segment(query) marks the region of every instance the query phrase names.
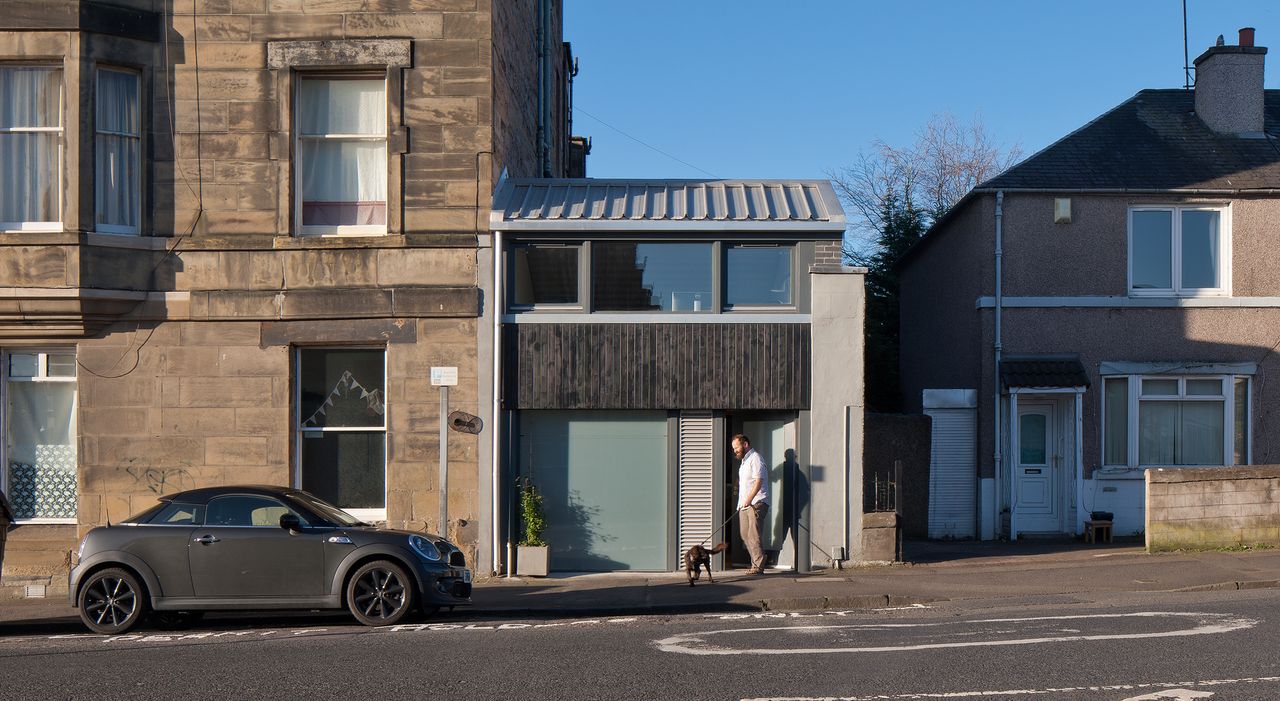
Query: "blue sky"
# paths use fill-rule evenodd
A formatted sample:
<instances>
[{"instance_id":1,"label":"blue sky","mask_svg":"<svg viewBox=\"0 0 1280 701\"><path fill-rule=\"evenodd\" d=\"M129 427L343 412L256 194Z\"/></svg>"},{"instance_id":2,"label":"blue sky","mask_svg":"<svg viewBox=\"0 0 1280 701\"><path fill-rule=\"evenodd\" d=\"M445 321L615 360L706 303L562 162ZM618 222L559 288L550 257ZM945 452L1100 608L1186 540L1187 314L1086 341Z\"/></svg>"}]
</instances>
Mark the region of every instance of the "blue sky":
<instances>
[{"instance_id":1,"label":"blue sky","mask_svg":"<svg viewBox=\"0 0 1280 701\"><path fill-rule=\"evenodd\" d=\"M1183 86L1182 0L901 0L878 2L847 0L565 0L565 35L581 65L575 84L574 132L594 139L587 174L593 177L752 177L813 178L851 162L875 140L906 146L933 114L949 112L964 122L979 116L997 142L1030 155L1143 89ZM1257 28L1257 45L1275 47L1267 59L1274 67L1280 47L1280 2L1255 0L1187 0L1191 60L1223 34L1232 45L1241 26ZM679 159L659 154L615 129ZM1277 88L1273 67L1265 84Z\"/></svg>"}]
</instances>

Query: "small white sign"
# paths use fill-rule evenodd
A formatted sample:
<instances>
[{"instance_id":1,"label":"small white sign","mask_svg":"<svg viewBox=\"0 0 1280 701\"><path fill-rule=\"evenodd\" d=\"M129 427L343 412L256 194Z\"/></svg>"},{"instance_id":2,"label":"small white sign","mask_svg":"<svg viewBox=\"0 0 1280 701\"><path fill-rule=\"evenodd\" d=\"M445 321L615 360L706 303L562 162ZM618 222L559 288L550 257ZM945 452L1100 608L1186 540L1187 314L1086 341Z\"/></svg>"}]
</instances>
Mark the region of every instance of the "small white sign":
<instances>
[{"instance_id":1,"label":"small white sign","mask_svg":"<svg viewBox=\"0 0 1280 701\"><path fill-rule=\"evenodd\" d=\"M431 385L436 386L456 386L458 383L458 371L457 367L431 367Z\"/></svg>"}]
</instances>

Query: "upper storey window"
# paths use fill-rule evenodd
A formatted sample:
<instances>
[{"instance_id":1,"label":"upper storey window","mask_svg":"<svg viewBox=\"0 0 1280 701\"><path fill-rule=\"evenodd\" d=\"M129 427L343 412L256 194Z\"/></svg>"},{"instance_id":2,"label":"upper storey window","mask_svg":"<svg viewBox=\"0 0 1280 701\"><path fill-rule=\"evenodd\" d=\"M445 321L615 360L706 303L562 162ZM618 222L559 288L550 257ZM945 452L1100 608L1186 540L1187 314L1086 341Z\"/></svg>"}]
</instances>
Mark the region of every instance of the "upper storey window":
<instances>
[{"instance_id":1,"label":"upper storey window","mask_svg":"<svg viewBox=\"0 0 1280 701\"><path fill-rule=\"evenodd\" d=\"M133 72L103 68L97 72L95 161L96 167L95 190L96 231L123 234L139 234L140 207L141 135L139 104L139 75Z\"/></svg>"},{"instance_id":2,"label":"upper storey window","mask_svg":"<svg viewBox=\"0 0 1280 701\"><path fill-rule=\"evenodd\" d=\"M1230 233L1225 208L1192 207L1140 207L1129 210L1129 292L1135 296L1225 296L1230 294Z\"/></svg>"},{"instance_id":3,"label":"upper storey window","mask_svg":"<svg viewBox=\"0 0 1280 701\"><path fill-rule=\"evenodd\" d=\"M385 76L303 76L299 82L296 106L299 207L296 214L302 234L384 234L387 229L387 112Z\"/></svg>"},{"instance_id":4,"label":"upper storey window","mask_svg":"<svg viewBox=\"0 0 1280 701\"><path fill-rule=\"evenodd\" d=\"M62 229L60 209L62 143L62 72L57 67L3 66L0 70L0 230L58 230Z\"/></svg>"}]
</instances>

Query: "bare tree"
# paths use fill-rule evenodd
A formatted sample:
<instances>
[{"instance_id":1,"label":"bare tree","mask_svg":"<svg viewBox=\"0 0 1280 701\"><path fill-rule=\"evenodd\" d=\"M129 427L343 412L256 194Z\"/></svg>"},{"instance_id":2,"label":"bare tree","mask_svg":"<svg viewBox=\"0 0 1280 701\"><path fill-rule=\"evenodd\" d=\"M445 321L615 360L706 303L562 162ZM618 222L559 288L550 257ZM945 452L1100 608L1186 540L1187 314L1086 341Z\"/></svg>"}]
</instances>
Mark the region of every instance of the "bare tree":
<instances>
[{"instance_id":1,"label":"bare tree","mask_svg":"<svg viewBox=\"0 0 1280 701\"><path fill-rule=\"evenodd\" d=\"M904 147L892 146L879 139L873 142L870 153L861 153L854 164L829 174L840 197L853 210L854 258L865 258L886 225L887 204L894 202L922 213L927 227L972 189L1006 169L1022 156L1018 145L1004 150L995 144L979 118L963 125L950 113L937 114L925 125L914 144Z\"/></svg>"}]
</instances>

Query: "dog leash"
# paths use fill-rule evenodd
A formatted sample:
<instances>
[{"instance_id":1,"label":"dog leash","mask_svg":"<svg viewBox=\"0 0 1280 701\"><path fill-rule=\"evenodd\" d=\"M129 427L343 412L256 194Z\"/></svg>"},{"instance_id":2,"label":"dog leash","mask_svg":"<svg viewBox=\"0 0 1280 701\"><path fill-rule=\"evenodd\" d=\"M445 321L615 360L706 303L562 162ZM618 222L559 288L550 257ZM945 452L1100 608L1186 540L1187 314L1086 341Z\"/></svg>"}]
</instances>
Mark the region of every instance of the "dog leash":
<instances>
[{"instance_id":1,"label":"dog leash","mask_svg":"<svg viewBox=\"0 0 1280 701\"><path fill-rule=\"evenodd\" d=\"M697 545L701 546L711 539L716 533L722 530L725 526L729 524L737 513L736 511L727 518L720 526L715 529Z\"/></svg>"}]
</instances>

